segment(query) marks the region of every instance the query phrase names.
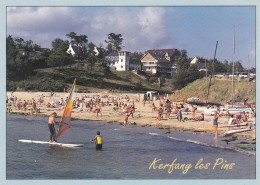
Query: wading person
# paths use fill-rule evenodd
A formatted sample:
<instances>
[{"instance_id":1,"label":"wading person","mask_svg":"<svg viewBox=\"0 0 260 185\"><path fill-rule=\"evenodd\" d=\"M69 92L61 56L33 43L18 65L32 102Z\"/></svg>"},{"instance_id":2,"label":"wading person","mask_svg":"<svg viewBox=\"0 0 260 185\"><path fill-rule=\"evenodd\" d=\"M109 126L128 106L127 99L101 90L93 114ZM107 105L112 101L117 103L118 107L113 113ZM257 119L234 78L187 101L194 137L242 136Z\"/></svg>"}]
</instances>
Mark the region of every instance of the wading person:
<instances>
[{"instance_id":1,"label":"wading person","mask_svg":"<svg viewBox=\"0 0 260 185\"><path fill-rule=\"evenodd\" d=\"M96 149L98 150L102 149L102 145L103 141L102 143L102 138L100 134L100 131L97 131L96 134L97 134L94 138L90 140L91 142L95 140L96 142Z\"/></svg>"},{"instance_id":2,"label":"wading person","mask_svg":"<svg viewBox=\"0 0 260 185\"><path fill-rule=\"evenodd\" d=\"M129 114L127 114L124 120L124 126L123 124L124 127L128 124L128 120Z\"/></svg>"},{"instance_id":3,"label":"wading person","mask_svg":"<svg viewBox=\"0 0 260 185\"><path fill-rule=\"evenodd\" d=\"M219 112L215 111L213 121L214 135L215 135L214 140L215 140L215 144L217 144L218 140L218 130L217 132L218 124L218 116L219 118L218 113Z\"/></svg>"},{"instance_id":4,"label":"wading person","mask_svg":"<svg viewBox=\"0 0 260 185\"><path fill-rule=\"evenodd\" d=\"M55 118L57 115L56 111L55 113L54 111L50 116L48 122L48 124L50 132L50 141L48 142L57 142L56 134L54 125L56 124L55 119Z\"/></svg>"}]
</instances>

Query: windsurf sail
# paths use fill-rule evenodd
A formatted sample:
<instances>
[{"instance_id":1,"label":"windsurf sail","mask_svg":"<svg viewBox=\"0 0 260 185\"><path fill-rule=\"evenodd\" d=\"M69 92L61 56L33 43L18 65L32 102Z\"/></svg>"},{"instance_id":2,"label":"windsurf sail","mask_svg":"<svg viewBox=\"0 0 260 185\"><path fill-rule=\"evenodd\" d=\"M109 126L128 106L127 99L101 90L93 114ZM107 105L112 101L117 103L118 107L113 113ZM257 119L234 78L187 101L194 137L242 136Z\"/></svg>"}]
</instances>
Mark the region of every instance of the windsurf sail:
<instances>
[{"instance_id":1,"label":"windsurf sail","mask_svg":"<svg viewBox=\"0 0 260 185\"><path fill-rule=\"evenodd\" d=\"M64 110L61 122L59 123L59 127L57 133L57 138L63 134L70 126L71 120L71 116L73 104L74 95L75 91L76 79L75 79L71 89L70 92L68 99L67 97L66 105L64 109Z\"/></svg>"}]
</instances>

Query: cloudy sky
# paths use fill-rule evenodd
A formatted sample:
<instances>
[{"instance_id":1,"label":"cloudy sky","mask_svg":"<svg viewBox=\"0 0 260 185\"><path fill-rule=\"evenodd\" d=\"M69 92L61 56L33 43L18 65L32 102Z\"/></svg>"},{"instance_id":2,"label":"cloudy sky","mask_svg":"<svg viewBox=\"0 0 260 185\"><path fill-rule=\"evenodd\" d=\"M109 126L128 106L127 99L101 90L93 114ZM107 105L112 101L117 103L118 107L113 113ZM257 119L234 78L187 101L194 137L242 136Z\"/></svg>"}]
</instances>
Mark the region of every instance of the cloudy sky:
<instances>
[{"instance_id":1,"label":"cloudy sky","mask_svg":"<svg viewBox=\"0 0 260 185\"><path fill-rule=\"evenodd\" d=\"M14 37L21 37L25 40L32 40L33 42L42 46L51 48L51 43L55 38L68 39L65 35L72 31L80 35L87 35L89 42L92 42L98 46L101 44L106 47L105 41L109 33L122 34L124 39L123 43L124 47L123 50L143 52L149 49L177 48L178 50L186 49L189 57L198 56L213 59L216 42L218 41L217 59L223 62L225 60L232 61L233 53L233 26L235 25L236 46L235 55L236 61L240 60L246 69L248 65L248 55L250 55L250 67L255 66L255 8L248 6L227 6L211 7L207 6L203 7L171 7L7 7L7 35L11 35Z\"/></svg>"}]
</instances>

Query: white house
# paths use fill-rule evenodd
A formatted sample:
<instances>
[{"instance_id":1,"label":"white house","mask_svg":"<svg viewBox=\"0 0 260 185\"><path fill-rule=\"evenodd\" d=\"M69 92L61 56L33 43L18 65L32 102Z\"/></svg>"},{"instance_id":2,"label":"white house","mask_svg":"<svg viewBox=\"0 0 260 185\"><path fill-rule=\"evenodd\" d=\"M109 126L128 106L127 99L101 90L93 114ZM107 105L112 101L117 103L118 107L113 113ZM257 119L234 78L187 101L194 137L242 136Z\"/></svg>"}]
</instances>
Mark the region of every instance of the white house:
<instances>
[{"instance_id":1,"label":"white house","mask_svg":"<svg viewBox=\"0 0 260 185\"><path fill-rule=\"evenodd\" d=\"M207 64L199 62L199 60L196 56L191 60L190 65L192 65L193 64L197 66L199 71L208 71L208 69L206 69L210 66L208 65L210 64L206 63Z\"/></svg>"},{"instance_id":2,"label":"white house","mask_svg":"<svg viewBox=\"0 0 260 185\"><path fill-rule=\"evenodd\" d=\"M120 51L117 53L112 53L106 56L105 57L105 61L106 65L113 69L114 69L118 71L122 71L137 70L141 70L141 64L140 60L137 59L130 56L130 52L126 51Z\"/></svg>"},{"instance_id":3,"label":"white house","mask_svg":"<svg viewBox=\"0 0 260 185\"><path fill-rule=\"evenodd\" d=\"M199 59L195 56L190 63L191 64L197 64L198 60Z\"/></svg>"},{"instance_id":4,"label":"white house","mask_svg":"<svg viewBox=\"0 0 260 185\"><path fill-rule=\"evenodd\" d=\"M74 50L75 48L73 50L73 47L70 43L68 50L67 48L67 53L73 55L71 56L75 56L75 54L76 54Z\"/></svg>"}]
</instances>

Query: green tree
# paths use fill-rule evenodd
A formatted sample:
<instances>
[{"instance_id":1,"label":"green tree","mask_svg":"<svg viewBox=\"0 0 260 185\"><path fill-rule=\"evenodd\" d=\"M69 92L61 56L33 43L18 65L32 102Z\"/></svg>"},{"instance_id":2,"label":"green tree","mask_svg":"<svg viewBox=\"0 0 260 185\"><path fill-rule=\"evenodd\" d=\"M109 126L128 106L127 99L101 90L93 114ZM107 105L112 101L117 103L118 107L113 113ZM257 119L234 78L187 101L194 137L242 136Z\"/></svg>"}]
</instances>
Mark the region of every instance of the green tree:
<instances>
[{"instance_id":1,"label":"green tree","mask_svg":"<svg viewBox=\"0 0 260 185\"><path fill-rule=\"evenodd\" d=\"M115 53L121 50L123 46L122 47L122 43L124 39L123 39L121 34L110 33L109 35L108 33L108 40L105 40L105 41L108 45L107 44L107 49L109 53Z\"/></svg>"},{"instance_id":2,"label":"green tree","mask_svg":"<svg viewBox=\"0 0 260 185\"><path fill-rule=\"evenodd\" d=\"M63 68L63 66L68 65L73 63L73 58L68 54L66 52L69 46L69 41L67 40L63 40L59 38L57 38L53 40L51 46L52 44L52 48L51 53L49 57L48 64L49 67L59 66Z\"/></svg>"},{"instance_id":3,"label":"green tree","mask_svg":"<svg viewBox=\"0 0 260 185\"><path fill-rule=\"evenodd\" d=\"M246 71L245 70L243 66L242 67L241 61L237 61L236 63L235 61L234 69L235 67L235 71L234 72L238 73Z\"/></svg>"},{"instance_id":4,"label":"green tree","mask_svg":"<svg viewBox=\"0 0 260 185\"><path fill-rule=\"evenodd\" d=\"M69 34L66 34L67 37L71 39L71 44L77 46L77 51L75 51L77 54L77 58L80 60L86 59L87 55L87 47L88 39L87 35L78 35L74 32L70 32Z\"/></svg>"},{"instance_id":5,"label":"green tree","mask_svg":"<svg viewBox=\"0 0 260 185\"><path fill-rule=\"evenodd\" d=\"M253 67L248 71L251 73L256 73L256 69L257 68Z\"/></svg>"},{"instance_id":6,"label":"green tree","mask_svg":"<svg viewBox=\"0 0 260 185\"><path fill-rule=\"evenodd\" d=\"M6 59L7 59L6 63L7 77L7 81L11 80L15 80L19 79L20 80L25 78L28 76L33 74L33 66L29 56L25 55L22 55L22 53L19 53L18 48L17 42L9 35L6 40Z\"/></svg>"},{"instance_id":7,"label":"green tree","mask_svg":"<svg viewBox=\"0 0 260 185\"><path fill-rule=\"evenodd\" d=\"M221 62L217 60L215 62L215 67L214 65L215 69L214 72L215 70L215 74L219 73L223 73L227 72L227 70L225 64L224 64Z\"/></svg>"},{"instance_id":8,"label":"green tree","mask_svg":"<svg viewBox=\"0 0 260 185\"><path fill-rule=\"evenodd\" d=\"M88 45L87 61L88 63L91 67L91 72L92 70L92 69L96 62L97 63L98 61L98 56L97 58L96 54L94 50L95 46L91 41Z\"/></svg>"},{"instance_id":9,"label":"green tree","mask_svg":"<svg viewBox=\"0 0 260 185\"><path fill-rule=\"evenodd\" d=\"M132 55L134 58L141 59L143 57L144 53L140 52L133 52Z\"/></svg>"},{"instance_id":10,"label":"green tree","mask_svg":"<svg viewBox=\"0 0 260 185\"><path fill-rule=\"evenodd\" d=\"M201 77L200 73L196 65L190 65L190 59L187 58L187 53L183 52L182 51L182 55L178 58L177 65L176 73L173 74L172 81L173 89L180 89L184 87L188 84Z\"/></svg>"}]
</instances>

